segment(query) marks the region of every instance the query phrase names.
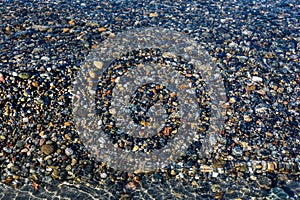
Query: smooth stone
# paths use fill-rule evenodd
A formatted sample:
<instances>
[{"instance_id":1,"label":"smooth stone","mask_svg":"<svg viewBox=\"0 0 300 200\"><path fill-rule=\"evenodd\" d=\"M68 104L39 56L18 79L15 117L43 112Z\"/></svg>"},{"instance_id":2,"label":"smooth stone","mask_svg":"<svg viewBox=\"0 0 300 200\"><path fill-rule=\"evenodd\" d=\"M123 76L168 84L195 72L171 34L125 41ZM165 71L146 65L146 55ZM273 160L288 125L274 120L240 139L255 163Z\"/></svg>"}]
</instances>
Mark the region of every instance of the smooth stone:
<instances>
[{"instance_id":1,"label":"smooth stone","mask_svg":"<svg viewBox=\"0 0 300 200\"><path fill-rule=\"evenodd\" d=\"M41 146L41 150L44 154L49 155L53 153L54 151L54 149L53 145L49 144L46 144Z\"/></svg>"}]
</instances>

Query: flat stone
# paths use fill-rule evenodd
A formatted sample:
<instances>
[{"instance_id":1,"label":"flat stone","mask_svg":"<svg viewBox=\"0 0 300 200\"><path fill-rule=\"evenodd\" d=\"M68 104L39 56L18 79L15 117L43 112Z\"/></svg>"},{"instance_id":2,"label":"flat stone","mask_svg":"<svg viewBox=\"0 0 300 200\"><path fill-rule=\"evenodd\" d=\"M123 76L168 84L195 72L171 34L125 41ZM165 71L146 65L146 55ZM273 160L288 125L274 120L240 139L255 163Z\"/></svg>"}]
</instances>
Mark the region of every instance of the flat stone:
<instances>
[{"instance_id":1,"label":"flat stone","mask_svg":"<svg viewBox=\"0 0 300 200\"><path fill-rule=\"evenodd\" d=\"M257 76L253 76L252 79L253 82L262 82L264 80L262 78Z\"/></svg>"},{"instance_id":2,"label":"flat stone","mask_svg":"<svg viewBox=\"0 0 300 200\"><path fill-rule=\"evenodd\" d=\"M49 155L53 153L54 152L54 148L53 145L49 144L46 144L41 146L41 150L45 155Z\"/></svg>"}]
</instances>

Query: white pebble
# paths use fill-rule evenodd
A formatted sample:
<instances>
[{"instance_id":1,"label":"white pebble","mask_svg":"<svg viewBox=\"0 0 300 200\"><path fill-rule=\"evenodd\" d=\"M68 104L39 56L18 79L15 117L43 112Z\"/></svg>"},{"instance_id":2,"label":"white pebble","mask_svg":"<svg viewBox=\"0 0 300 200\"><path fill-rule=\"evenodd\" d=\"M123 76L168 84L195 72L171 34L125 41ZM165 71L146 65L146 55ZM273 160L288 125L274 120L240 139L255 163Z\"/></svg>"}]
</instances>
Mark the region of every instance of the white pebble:
<instances>
[{"instance_id":1,"label":"white pebble","mask_svg":"<svg viewBox=\"0 0 300 200\"><path fill-rule=\"evenodd\" d=\"M50 58L46 56L44 56L40 58L42 59L40 60L49 61L50 61Z\"/></svg>"},{"instance_id":2,"label":"white pebble","mask_svg":"<svg viewBox=\"0 0 300 200\"><path fill-rule=\"evenodd\" d=\"M49 167L46 167L46 171L49 172L51 172L53 169Z\"/></svg>"},{"instance_id":3,"label":"white pebble","mask_svg":"<svg viewBox=\"0 0 300 200\"><path fill-rule=\"evenodd\" d=\"M23 119L23 123L26 123L30 120L26 117L24 118Z\"/></svg>"},{"instance_id":4,"label":"white pebble","mask_svg":"<svg viewBox=\"0 0 300 200\"><path fill-rule=\"evenodd\" d=\"M103 179L107 178L107 174L106 173L102 173L101 172L100 177Z\"/></svg>"},{"instance_id":5,"label":"white pebble","mask_svg":"<svg viewBox=\"0 0 300 200\"><path fill-rule=\"evenodd\" d=\"M253 82L260 82L264 80L262 78L257 76L253 76L252 79Z\"/></svg>"},{"instance_id":6,"label":"white pebble","mask_svg":"<svg viewBox=\"0 0 300 200\"><path fill-rule=\"evenodd\" d=\"M9 169L14 166L14 164L10 162L7 166L8 170Z\"/></svg>"},{"instance_id":7,"label":"white pebble","mask_svg":"<svg viewBox=\"0 0 300 200\"><path fill-rule=\"evenodd\" d=\"M212 174L212 178L213 176L214 178L218 176L219 173L215 172L213 172Z\"/></svg>"},{"instance_id":8,"label":"white pebble","mask_svg":"<svg viewBox=\"0 0 300 200\"><path fill-rule=\"evenodd\" d=\"M70 148L66 148L65 150L65 154L68 156L72 155L73 154L73 150Z\"/></svg>"},{"instance_id":9,"label":"white pebble","mask_svg":"<svg viewBox=\"0 0 300 200\"><path fill-rule=\"evenodd\" d=\"M246 30L245 29L242 33L242 34L247 35L251 35L252 33L252 31Z\"/></svg>"},{"instance_id":10,"label":"white pebble","mask_svg":"<svg viewBox=\"0 0 300 200\"><path fill-rule=\"evenodd\" d=\"M93 63L98 69L102 69L103 67L103 63L100 61L94 61Z\"/></svg>"}]
</instances>

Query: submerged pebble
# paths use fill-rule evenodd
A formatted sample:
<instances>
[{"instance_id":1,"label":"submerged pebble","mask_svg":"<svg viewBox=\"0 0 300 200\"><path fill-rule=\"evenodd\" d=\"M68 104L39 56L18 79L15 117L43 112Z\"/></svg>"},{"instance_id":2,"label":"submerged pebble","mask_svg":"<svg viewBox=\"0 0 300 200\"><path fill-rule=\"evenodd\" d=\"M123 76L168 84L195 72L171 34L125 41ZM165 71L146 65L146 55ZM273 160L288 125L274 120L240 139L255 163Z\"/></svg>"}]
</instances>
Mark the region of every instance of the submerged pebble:
<instances>
[{"instance_id":1,"label":"submerged pebble","mask_svg":"<svg viewBox=\"0 0 300 200\"><path fill-rule=\"evenodd\" d=\"M25 194L35 199L49 197L60 199L57 194L69 199L71 194L79 194L78 198L90 198L86 191L97 199L121 198L172 199L246 199L255 198L286 199L299 197L299 151L300 147L299 124L299 50L300 46L299 21L299 4L295 1L267 1L263 4L256 1L213 1L202 2L201 1L122 1L114 2L110 1L61 3L32 1L1 1L0 52L0 182L13 186L11 188L0 185L0 195L7 199L15 197L21 199ZM205 131L199 136L180 160L158 172L159 176L152 177L151 173L139 174L120 173L93 158L80 139L80 134L73 126L71 86L76 74L89 52L99 46L104 39L115 35L124 30L147 27L160 26L188 35L207 50L221 72L224 80L228 102L224 104L227 116L224 130L218 130L219 135L210 137L208 142L214 146L205 149L207 157L203 157L202 146L204 145ZM143 144L123 143L112 136L118 146L136 151L147 149ZM80 188L64 184L51 190L43 188L46 183L58 183L72 184L82 182ZM165 129L162 133L170 137L177 134L169 129ZM95 68L102 69L106 63L93 61ZM172 57L170 53L163 52L163 57ZM38 189L42 193L32 192L31 188ZM96 73L90 72L90 77L97 77ZM111 114L116 114L118 110L111 110ZM176 106L178 102L174 101L170 104ZM142 125L147 125L148 121L143 121ZM21 191L13 187L23 187ZM111 142L107 139L100 140L104 142ZM125 84L122 89L127 89Z\"/></svg>"}]
</instances>

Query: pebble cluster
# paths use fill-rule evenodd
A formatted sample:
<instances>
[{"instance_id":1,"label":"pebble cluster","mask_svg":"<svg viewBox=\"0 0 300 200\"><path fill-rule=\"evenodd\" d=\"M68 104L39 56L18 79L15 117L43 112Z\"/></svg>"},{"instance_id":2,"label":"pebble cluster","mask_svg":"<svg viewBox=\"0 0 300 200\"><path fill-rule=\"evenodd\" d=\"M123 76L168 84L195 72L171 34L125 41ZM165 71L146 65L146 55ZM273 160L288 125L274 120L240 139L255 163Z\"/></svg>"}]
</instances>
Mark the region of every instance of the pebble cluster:
<instances>
[{"instance_id":1,"label":"pebble cluster","mask_svg":"<svg viewBox=\"0 0 300 200\"><path fill-rule=\"evenodd\" d=\"M171 92L163 85L153 83L149 83L138 88L134 94L132 94L129 107L130 111L128 116L137 124L144 126L149 126L151 117L147 116L151 107L160 100L163 109L165 109L166 115L166 119L163 123L165 126L155 135L146 138L140 137L134 137L122 131L116 126L116 122L113 118L115 113L112 113L110 108L113 89L116 85L115 81L129 70L133 70L138 67L143 67L143 63L163 64L167 67L172 68L192 83L192 86L195 87L198 106L194 106L203 114L201 118L202 122L199 122L199 129L204 134L207 129L208 120L204 120L209 118L209 109L205 102L207 102L209 98L205 94L205 88L200 74L195 73L192 65L187 63L183 58L178 58L178 59L164 55L159 49L145 49L131 52L114 61L104 73L99 82L96 97L96 111L100 117L100 119L103 123L102 129L110 138L112 142L120 147L128 150L139 151L150 153L152 149L160 149L166 145L168 140L172 138L177 132L181 120L178 114L175 113L179 111L179 104L176 93Z\"/></svg>"},{"instance_id":2,"label":"pebble cluster","mask_svg":"<svg viewBox=\"0 0 300 200\"><path fill-rule=\"evenodd\" d=\"M145 198L232 199L236 198L245 199L299 199L300 147L299 111L300 93L300 56L300 4L297 0L280 1L198 1L105 1L34 1L0 1L0 173L0 198L4 199L31 195L35 198L75 197L116 199ZM201 157L201 141L195 141L181 160L157 172L145 174L118 172L92 158L82 143L72 121L71 84L76 78L76 72L91 49L97 48L105 38L112 37L123 30L149 26L160 26L188 34L207 50L216 64L222 70L228 101L225 105L227 120L218 142L205 158ZM52 189L48 189L48 184L55 185ZM59 183L64 183L61 188L56 187Z\"/></svg>"}]
</instances>

